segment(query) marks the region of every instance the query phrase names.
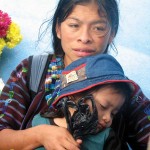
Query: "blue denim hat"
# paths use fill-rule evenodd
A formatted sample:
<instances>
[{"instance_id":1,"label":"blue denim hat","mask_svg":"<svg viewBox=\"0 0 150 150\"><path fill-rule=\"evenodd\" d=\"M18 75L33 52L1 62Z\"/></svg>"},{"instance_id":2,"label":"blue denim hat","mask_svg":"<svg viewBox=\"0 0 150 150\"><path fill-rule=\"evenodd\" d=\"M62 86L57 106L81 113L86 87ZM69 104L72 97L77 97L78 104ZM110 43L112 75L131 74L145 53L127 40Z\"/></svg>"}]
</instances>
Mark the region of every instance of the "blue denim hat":
<instances>
[{"instance_id":1,"label":"blue denim hat","mask_svg":"<svg viewBox=\"0 0 150 150\"><path fill-rule=\"evenodd\" d=\"M102 84L110 83L115 82L126 82L130 84L134 93L136 90L137 86L133 81L128 79L125 75L123 70L121 66L115 58L110 55L106 54L99 54L97 55L92 56L88 57L85 57L75 61L66 67L62 72L61 79L62 83L61 84L61 88L59 96L55 102L54 101L54 105L60 99L65 96L71 95L77 93L87 90L95 86Z\"/></svg>"}]
</instances>

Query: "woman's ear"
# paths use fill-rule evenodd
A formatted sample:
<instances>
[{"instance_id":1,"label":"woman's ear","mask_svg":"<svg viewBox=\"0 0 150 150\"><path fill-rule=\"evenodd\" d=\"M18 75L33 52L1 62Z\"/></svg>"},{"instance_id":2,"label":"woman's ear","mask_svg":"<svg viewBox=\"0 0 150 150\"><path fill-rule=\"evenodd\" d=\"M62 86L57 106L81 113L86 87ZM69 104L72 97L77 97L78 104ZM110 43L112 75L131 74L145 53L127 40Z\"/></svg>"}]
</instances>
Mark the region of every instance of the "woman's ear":
<instances>
[{"instance_id":1,"label":"woman's ear","mask_svg":"<svg viewBox=\"0 0 150 150\"><path fill-rule=\"evenodd\" d=\"M113 32L112 32L109 38L109 44L112 43L112 42L115 37L115 33Z\"/></svg>"},{"instance_id":2,"label":"woman's ear","mask_svg":"<svg viewBox=\"0 0 150 150\"><path fill-rule=\"evenodd\" d=\"M58 38L61 39L61 31L60 26L57 22L56 27L56 33Z\"/></svg>"}]
</instances>

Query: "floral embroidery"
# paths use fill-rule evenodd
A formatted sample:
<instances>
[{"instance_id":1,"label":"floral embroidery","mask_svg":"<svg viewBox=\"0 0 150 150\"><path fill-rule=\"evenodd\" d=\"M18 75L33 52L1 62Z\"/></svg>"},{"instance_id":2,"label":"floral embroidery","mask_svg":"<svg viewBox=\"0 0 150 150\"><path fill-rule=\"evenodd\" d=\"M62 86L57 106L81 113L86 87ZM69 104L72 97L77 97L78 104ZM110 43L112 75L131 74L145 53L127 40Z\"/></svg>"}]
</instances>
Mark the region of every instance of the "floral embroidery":
<instances>
[{"instance_id":1,"label":"floral embroidery","mask_svg":"<svg viewBox=\"0 0 150 150\"><path fill-rule=\"evenodd\" d=\"M63 67L63 62L61 58L56 58L55 55L52 59L51 64L50 62L46 77L45 84L45 90L48 94L45 97L46 100L48 105L50 106L53 101L58 97L60 89L60 77Z\"/></svg>"},{"instance_id":2,"label":"floral embroidery","mask_svg":"<svg viewBox=\"0 0 150 150\"><path fill-rule=\"evenodd\" d=\"M9 104L10 103L13 101L14 94L14 90L15 82L18 81L18 78L21 78L23 73L27 73L28 69L27 71L27 68L23 67L21 71L22 72L17 73L17 77L15 79L14 77L12 78L10 83L9 86L9 90L8 94L9 98L5 100L1 100L4 102L4 105L2 109L2 114L0 114L0 118L4 117L7 107Z\"/></svg>"},{"instance_id":3,"label":"floral embroidery","mask_svg":"<svg viewBox=\"0 0 150 150\"><path fill-rule=\"evenodd\" d=\"M148 119L150 120L150 105L149 105L144 109L144 113L148 115Z\"/></svg>"},{"instance_id":4,"label":"floral embroidery","mask_svg":"<svg viewBox=\"0 0 150 150\"><path fill-rule=\"evenodd\" d=\"M141 96L138 96L136 95L132 98L131 103L133 105L135 103L141 104L143 101Z\"/></svg>"}]
</instances>

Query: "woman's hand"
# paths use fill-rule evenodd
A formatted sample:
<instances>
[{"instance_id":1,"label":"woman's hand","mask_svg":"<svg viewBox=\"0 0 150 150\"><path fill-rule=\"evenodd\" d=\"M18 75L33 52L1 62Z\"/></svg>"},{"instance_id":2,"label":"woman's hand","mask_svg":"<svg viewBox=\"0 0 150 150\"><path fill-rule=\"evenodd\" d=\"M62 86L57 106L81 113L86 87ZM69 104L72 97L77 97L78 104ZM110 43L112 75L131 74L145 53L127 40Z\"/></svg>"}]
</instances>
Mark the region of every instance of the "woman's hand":
<instances>
[{"instance_id":1,"label":"woman's hand","mask_svg":"<svg viewBox=\"0 0 150 150\"><path fill-rule=\"evenodd\" d=\"M66 128L56 126L48 125L39 125L37 126L23 130L19 130L5 129L1 131L0 132L0 138L1 140L0 145L0 149L5 150L11 149L20 150L30 150L38 148L36 147L44 146L46 150L78 150L80 149L80 145L82 142L82 140L79 140L75 141L71 134L70 134Z\"/></svg>"},{"instance_id":2,"label":"woman's hand","mask_svg":"<svg viewBox=\"0 0 150 150\"><path fill-rule=\"evenodd\" d=\"M67 150L65 149L70 150L78 150L80 149L80 145L82 142L83 141L79 139L75 141L71 134L69 132L66 128L56 126L48 125L39 125L38 127L37 125L38 131L38 142L45 147L46 150Z\"/></svg>"}]
</instances>

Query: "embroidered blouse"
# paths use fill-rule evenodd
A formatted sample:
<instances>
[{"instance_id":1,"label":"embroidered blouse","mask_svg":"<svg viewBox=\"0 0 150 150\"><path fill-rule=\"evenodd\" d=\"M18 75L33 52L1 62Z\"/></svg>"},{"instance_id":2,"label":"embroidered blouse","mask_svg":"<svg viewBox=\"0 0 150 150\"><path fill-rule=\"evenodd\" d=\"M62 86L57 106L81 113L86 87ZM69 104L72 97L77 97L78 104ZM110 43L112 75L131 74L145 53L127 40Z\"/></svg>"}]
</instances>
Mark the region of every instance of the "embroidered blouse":
<instances>
[{"instance_id":1,"label":"embroidered blouse","mask_svg":"<svg viewBox=\"0 0 150 150\"><path fill-rule=\"evenodd\" d=\"M43 108L48 107L45 98L45 92L44 81L40 92L32 99L34 100L30 99L30 95L27 82L27 76L29 64L29 60L28 59L24 59L16 68L11 74L11 75L2 91L2 92L0 96L0 130L2 130L8 128L16 130L23 129L25 129L31 127L31 122L34 116L40 112ZM146 149L147 142L150 135L150 102L147 97L143 94L140 88L137 92L133 97L130 104L129 103L128 109L126 112L124 121L121 121L115 125L116 128L119 135L121 131L123 130L119 128L121 123L123 123L125 128L123 136L123 139L128 142L132 147L134 149Z\"/></svg>"}]
</instances>

